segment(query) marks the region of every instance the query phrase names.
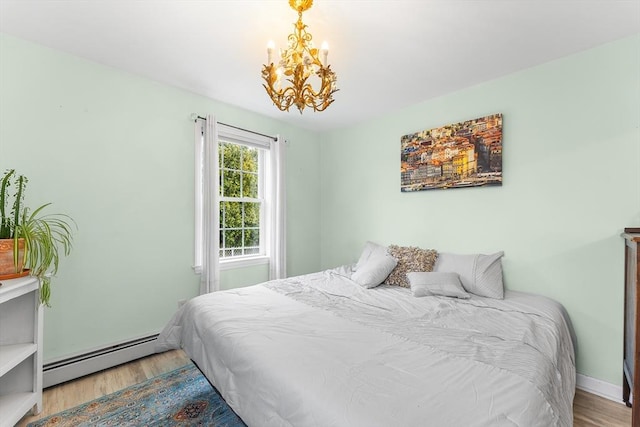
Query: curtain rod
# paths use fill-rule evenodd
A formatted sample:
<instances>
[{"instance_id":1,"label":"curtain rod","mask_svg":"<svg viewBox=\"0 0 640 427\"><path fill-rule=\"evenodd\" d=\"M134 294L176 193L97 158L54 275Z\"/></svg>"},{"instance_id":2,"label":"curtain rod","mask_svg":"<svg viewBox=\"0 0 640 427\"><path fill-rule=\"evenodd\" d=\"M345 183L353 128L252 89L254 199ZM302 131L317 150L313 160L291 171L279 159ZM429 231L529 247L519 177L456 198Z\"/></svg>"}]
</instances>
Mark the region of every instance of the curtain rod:
<instances>
[{"instance_id":1,"label":"curtain rod","mask_svg":"<svg viewBox=\"0 0 640 427\"><path fill-rule=\"evenodd\" d=\"M232 125L226 124L227 123L217 122L220 124L236 129L244 131L258 135L272 139L273 141L277 141L277 138L273 136L264 134ZM198 115L196 115L194 121L200 119L202 120L206 120L206 118Z\"/></svg>"}]
</instances>

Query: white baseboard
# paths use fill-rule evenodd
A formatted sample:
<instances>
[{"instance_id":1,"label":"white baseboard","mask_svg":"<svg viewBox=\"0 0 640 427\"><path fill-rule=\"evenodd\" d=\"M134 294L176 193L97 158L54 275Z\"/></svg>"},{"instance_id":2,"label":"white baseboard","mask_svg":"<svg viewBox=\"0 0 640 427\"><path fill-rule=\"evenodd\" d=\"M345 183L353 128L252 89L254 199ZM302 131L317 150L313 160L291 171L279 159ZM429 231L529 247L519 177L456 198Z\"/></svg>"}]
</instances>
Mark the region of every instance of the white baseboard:
<instances>
[{"instance_id":1,"label":"white baseboard","mask_svg":"<svg viewBox=\"0 0 640 427\"><path fill-rule=\"evenodd\" d=\"M155 353L155 346L158 334L154 334L116 343L74 355L50 361L44 364L43 371L43 387L45 388L100 371L150 355Z\"/></svg>"},{"instance_id":2,"label":"white baseboard","mask_svg":"<svg viewBox=\"0 0 640 427\"><path fill-rule=\"evenodd\" d=\"M622 397L622 387L590 377L581 374L577 374L576 383L576 388L608 399L621 404L624 404Z\"/></svg>"}]
</instances>

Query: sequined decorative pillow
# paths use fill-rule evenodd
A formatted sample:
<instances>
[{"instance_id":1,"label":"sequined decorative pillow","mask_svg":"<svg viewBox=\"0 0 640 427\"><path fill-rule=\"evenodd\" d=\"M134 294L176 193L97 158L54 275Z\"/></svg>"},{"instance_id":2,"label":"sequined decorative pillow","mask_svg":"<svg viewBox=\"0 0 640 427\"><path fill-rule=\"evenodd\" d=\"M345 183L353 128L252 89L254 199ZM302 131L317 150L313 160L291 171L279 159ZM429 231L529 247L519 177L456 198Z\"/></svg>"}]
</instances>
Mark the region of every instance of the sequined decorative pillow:
<instances>
[{"instance_id":1,"label":"sequined decorative pillow","mask_svg":"<svg viewBox=\"0 0 640 427\"><path fill-rule=\"evenodd\" d=\"M410 288L410 284L407 277L407 272L428 272L432 271L438 255L437 251L432 249L424 249L417 247L405 247L394 245L389 245L388 250L389 254L396 258L398 262L395 268L387 278L384 283L388 285L393 285Z\"/></svg>"}]
</instances>

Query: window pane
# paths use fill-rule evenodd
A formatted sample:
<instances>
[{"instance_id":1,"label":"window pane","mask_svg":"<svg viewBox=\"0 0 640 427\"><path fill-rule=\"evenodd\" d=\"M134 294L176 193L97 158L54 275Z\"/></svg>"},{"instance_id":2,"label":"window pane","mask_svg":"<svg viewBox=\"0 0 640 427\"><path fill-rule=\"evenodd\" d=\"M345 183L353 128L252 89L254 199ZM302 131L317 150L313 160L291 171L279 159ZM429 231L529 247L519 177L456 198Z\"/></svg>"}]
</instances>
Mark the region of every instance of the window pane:
<instances>
[{"instance_id":1,"label":"window pane","mask_svg":"<svg viewBox=\"0 0 640 427\"><path fill-rule=\"evenodd\" d=\"M225 168L240 170L241 162L241 154L242 148L240 145L229 143L224 143L223 146L223 163Z\"/></svg>"},{"instance_id":2,"label":"window pane","mask_svg":"<svg viewBox=\"0 0 640 427\"><path fill-rule=\"evenodd\" d=\"M241 186L241 173L236 171L224 170L223 174L222 195L226 197L241 197L240 184Z\"/></svg>"},{"instance_id":3,"label":"window pane","mask_svg":"<svg viewBox=\"0 0 640 427\"><path fill-rule=\"evenodd\" d=\"M244 238L244 244L245 248L251 248L251 247L255 248L259 248L259 230L257 229L245 229Z\"/></svg>"},{"instance_id":4,"label":"window pane","mask_svg":"<svg viewBox=\"0 0 640 427\"><path fill-rule=\"evenodd\" d=\"M225 230L224 233L225 233L224 237L225 241L225 248L242 248L242 230Z\"/></svg>"},{"instance_id":5,"label":"window pane","mask_svg":"<svg viewBox=\"0 0 640 427\"><path fill-rule=\"evenodd\" d=\"M245 216L244 217L244 227L259 227L260 219L260 203L244 203Z\"/></svg>"},{"instance_id":6,"label":"window pane","mask_svg":"<svg viewBox=\"0 0 640 427\"><path fill-rule=\"evenodd\" d=\"M259 255L260 253L260 248L258 247L254 247L250 248L246 248L245 251L245 255Z\"/></svg>"},{"instance_id":7,"label":"window pane","mask_svg":"<svg viewBox=\"0 0 640 427\"><path fill-rule=\"evenodd\" d=\"M258 173L258 153L257 149L249 147L243 147L242 170L244 171Z\"/></svg>"},{"instance_id":8,"label":"window pane","mask_svg":"<svg viewBox=\"0 0 640 427\"><path fill-rule=\"evenodd\" d=\"M221 212L222 224L222 228L242 228L242 203L238 202L223 202Z\"/></svg>"},{"instance_id":9,"label":"window pane","mask_svg":"<svg viewBox=\"0 0 640 427\"><path fill-rule=\"evenodd\" d=\"M243 178L242 188L243 196L246 197L258 198L258 178L257 174L247 173L243 173L242 180Z\"/></svg>"}]
</instances>

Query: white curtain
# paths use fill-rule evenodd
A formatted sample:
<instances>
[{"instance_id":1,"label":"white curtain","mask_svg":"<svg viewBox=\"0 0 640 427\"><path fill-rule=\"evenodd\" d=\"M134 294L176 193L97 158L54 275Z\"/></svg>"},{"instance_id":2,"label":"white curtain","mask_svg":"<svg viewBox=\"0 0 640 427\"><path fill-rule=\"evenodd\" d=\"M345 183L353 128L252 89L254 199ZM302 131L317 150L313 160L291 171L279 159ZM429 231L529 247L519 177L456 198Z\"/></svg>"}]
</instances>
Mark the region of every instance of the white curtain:
<instances>
[{"instance_id":1,"label":"white curtain","mask_svg":"<svg viewBox=\"0 0 640 427\"><path fill-rule=\"evenodd\" d=\"M219 247L219 168L217 124L214 115L207 115L205 122L202 154L203 158L202 165L202 205L201 209L202 221L202 266L200 286L200 294L210 293L219 290L220 286Z\"/></svg>"},{"instance_id":2,"label":"white curtain","mask_svg":"<svg viewBox=\"0 0 640 427\"><path fill-rule=\"evenodd\" d=\"M270 224L271 237L269 242L270 246L270 271L269 276L270 280L286 278L286 217L285 219L286 207L285 158L286 153L285 146L286 142L281 140L279 136L275 140L271 142L269 151L271 175L270 184L270 202L273 204Z\"/></svg>"}]
</instances>

